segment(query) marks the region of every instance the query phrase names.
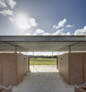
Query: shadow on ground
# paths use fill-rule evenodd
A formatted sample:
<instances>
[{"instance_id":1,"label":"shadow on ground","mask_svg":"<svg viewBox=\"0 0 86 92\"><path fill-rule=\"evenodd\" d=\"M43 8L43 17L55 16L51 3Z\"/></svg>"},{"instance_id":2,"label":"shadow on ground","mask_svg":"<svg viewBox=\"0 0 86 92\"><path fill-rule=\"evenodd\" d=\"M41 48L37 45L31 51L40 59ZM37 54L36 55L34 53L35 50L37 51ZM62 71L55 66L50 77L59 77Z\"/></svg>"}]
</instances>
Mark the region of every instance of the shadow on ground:
<instances>
[{"instance_id":1,"label":"shadow on ground","mask_svg":"<svg viewBox=\"0 0 86 92\"><path fill-rule=\"evenodd\" d=\"M17 85L19 86L13 89L14 91L12 92L74 92L74 90L73 86L71 86L65 83L59 74L59 73L56 68L55 66L40 66L38 67L37 65L36 67L32 67L32 72L28 73L25 77L23 82L19 85ZM43 70L45 71L42 71Z\"/></svg>"}]
</instances>

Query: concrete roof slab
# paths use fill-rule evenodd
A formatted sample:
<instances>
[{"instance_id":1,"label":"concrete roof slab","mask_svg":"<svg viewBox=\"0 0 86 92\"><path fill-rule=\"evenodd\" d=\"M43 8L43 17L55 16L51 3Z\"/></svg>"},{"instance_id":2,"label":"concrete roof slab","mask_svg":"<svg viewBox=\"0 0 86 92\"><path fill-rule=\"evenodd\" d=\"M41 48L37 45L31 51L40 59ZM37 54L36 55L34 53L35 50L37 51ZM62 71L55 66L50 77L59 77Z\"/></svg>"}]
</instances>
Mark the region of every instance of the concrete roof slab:
<instances>
[{"instance_id":1,"label":"concrete roof slab","mask_svg":"<svg viewBox=\"0 0 86 92\"><path fill-rule=\"evenodd\" d=\"M0 36L0 51L15 51L16 47L17 49L17 51L68 51L69 46L71 46L71 50L75 51L86 50L86 36Z\"/></svg>"}]
</instances>

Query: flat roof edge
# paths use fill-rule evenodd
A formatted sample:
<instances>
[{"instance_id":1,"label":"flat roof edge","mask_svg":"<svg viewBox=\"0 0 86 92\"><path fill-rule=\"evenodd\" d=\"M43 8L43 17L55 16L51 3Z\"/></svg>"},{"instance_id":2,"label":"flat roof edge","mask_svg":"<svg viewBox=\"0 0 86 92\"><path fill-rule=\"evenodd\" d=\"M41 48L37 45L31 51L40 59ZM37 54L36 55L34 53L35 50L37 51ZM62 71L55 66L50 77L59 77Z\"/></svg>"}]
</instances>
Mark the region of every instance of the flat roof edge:
<instances>
[{"instance_id":1,"label":"flat roof edge","mask_svg":"<svg viewBox=\"0 0 86 92\"><path fill-rule=\"evenodd\" d=\"M0 42L6 41L9 42L13 41L14 42L81 42L81 41L85 42L86 40L86 36L0 36Z\"/></svg>"}]
</instances>

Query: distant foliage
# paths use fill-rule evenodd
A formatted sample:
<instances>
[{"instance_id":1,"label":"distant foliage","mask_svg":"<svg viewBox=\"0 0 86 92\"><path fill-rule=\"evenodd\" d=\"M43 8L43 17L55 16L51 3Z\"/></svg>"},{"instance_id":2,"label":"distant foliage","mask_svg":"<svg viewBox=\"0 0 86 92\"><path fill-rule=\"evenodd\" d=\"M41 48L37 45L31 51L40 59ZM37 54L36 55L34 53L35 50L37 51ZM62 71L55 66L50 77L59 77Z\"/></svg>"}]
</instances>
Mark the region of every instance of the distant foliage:
<instances>
[{"instance_id":1,"label":"distant foliage","mask_svg":"<svg viewBox=\"0 0 86 92\"><path fill-rule=\"evenodd\" d=\"M57 63L56 64L57 58L30 58L30 65L56 65Z\"/></svg>"}]
</instances>

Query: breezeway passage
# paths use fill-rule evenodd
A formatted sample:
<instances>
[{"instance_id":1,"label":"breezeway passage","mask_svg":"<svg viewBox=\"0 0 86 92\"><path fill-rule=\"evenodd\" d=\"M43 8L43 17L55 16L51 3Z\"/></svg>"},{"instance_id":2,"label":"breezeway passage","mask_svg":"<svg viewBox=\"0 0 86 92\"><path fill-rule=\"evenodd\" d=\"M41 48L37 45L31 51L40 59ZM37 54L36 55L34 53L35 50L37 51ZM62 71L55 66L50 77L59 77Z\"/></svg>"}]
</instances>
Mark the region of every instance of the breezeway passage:
<instances>
[{"instance_id":1,"label":"breezeway passage","mask_svg":"<svg viewBox=\"0 0 86 92\"><path fill-rule=\"evenodd\" d=\"M57 68L56 70L56 66L33 66L35 67L31 66L30 67L32 72L27 74L24 79L22 83L17 87L15 87L13 88L13 92L74 92L74 87L73 86L69 86L69 85L65 83L59 74Z\"/></svg>"},{"instance_id":2,"label":"breezeway passage","mask_svg":"<svg viewBox=\"0 0 86 92\"><path fill-rule=\"evenodd\" d=\"M23 55L22 56L21 52L31 52L30 51L34 53L34 52L41 51L45 52L46 51L53 51L51 52L58 51L68 51L69 53L69 54L73 52L71 51L86 51L86 36L0 36L0 49L1 53L0 60L1 65L0 82L1 80L0 84L7 87L12 86L17 86L21 81L21 84L17 87L12 89L15 90L12 92L29 92L27 91L34 92L39 92L37 91L44 92L52 92L53 89L53 92L73 92L73 87L67 85L63 82L61 77L59 76L58 72L54 68L54 67L46 67L43 68L42 66L40 67L34 67L32 73L28 73L26 76L25 75L29 70L29 62L27 65L27 61L28 61L30 57ZM76 83L75 83L78 78L79 77L82 79L82 83L86 81L83 81L86 77L85 76L86 73L82 71L81 72L83 76L84 74L84 77L80 76L78 76L74 80L74 84L78 84ZM64 63L63 60L64 60L67 62L69 62L70 60L63 57L64 58L60 58L60 65L62 66L62 62ZM81 63L80 65L84 63L82 62L86 61L85 57L83 60L79 59ZM75 58L71 59L71 62L74 60L75 62L79 60L74 59ZM81 55L77 57L83 58L83 56L86 57L85 55ZM76 77L77 73L79 74L79 72L75 72L75 69L74 71ZM42 72L40 71L43 70L48 72L49 73ZM70 73L66 71L66 74L66 75L71 74ZM85 70L86 67L85 66L82 68L81 69ZM62 73L62 68L60 66L61 72L59 73ZM73 78L74 74L73 73L71 77ZM7 52L9 52L9 53L4 53L4 51ZM15 52L15 53L11 53L10 54L10 50L11 52ZM80 68L78 65L75 67L76 70L77 66ZM3 86L2 89L6 90ZM67 65L68 67L68 63L64 65ZM14 66L15 64L15 67L12 67L12 65ZM22 83L22 81L24 77L24 80ZM14 70L16 70L15 72L14 74ZM52 69L52 73L50 73L51 71ZM64 76L62 76L63 78L64 80ZM15 84L15 80L17 80L16 82ZM18 52L20 52L20 53L16 53ZM13 56L13 57L11 56L12 54ZM74 63L73 67L75 65ZM70 70L68 69L67 69L65 70ZM65 71L63 72L64 74L65 72ZM69 76L65 77L68 78L68 77ZM8 92L7 90L6 92ZM11 62L12 61L14 62ZM13 76L10 76L11 75Z\"/></svg>"}]
</instances>

